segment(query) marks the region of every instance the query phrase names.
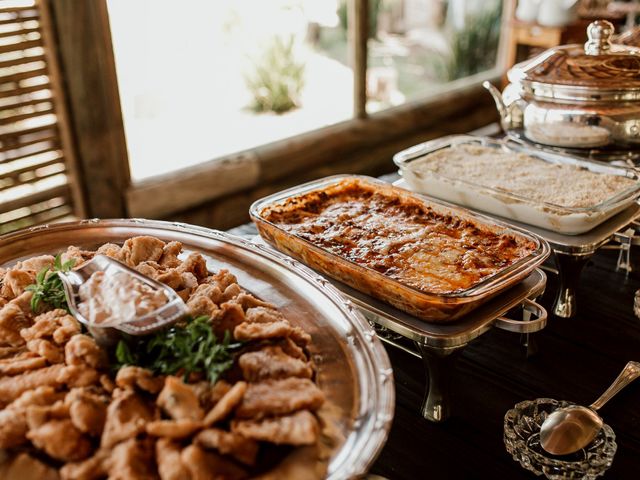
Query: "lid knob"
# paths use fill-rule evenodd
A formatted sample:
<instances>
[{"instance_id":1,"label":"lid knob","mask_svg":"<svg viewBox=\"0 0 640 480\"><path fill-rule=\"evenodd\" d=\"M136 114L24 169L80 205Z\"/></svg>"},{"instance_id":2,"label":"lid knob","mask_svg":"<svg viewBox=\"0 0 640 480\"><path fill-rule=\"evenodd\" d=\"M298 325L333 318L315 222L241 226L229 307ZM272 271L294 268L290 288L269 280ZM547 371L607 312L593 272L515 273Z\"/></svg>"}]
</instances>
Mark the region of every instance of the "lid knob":
<instances>
[{"instance_id":1,"label":"lid knob","mask_svg":"<svg viewBox=\"0 0 640 480\"><path fill-rule=\"evenodd\" d=\"M588 40L584 46L585 53L588 55L598 55L606 53L611 49L611 38L615 30L613 25L611 22L604 20L598 20L589 24L587 30Z\"/></svg>"}]
</instances>

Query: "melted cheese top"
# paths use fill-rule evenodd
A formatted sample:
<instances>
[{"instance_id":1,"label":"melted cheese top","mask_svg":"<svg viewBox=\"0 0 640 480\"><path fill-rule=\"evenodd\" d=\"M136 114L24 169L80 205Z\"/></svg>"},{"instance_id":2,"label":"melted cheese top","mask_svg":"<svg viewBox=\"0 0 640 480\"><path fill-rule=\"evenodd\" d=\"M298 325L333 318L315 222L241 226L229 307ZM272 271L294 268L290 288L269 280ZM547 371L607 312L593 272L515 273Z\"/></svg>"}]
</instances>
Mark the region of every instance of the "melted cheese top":
<instances>
[{"instance_id":1,"label":"melted cheese top","mask_svg":"<svg viewBox=\"0 0 640 480\"><path fill-rule=\"evenodd\" d=\"M537 248L535 244L523 237L492 232L487 228L462 218L437 213L418 199L409 199L378 190L358 181L349 181L330 187L324 191L316 191L292 198L280 204L266 207L262 212L262 217L284 230L336 255L362 266L372 269L404 284L424 292L440 294L459 292L470 288L528 255Z\"/></svg>"}]
</instances>

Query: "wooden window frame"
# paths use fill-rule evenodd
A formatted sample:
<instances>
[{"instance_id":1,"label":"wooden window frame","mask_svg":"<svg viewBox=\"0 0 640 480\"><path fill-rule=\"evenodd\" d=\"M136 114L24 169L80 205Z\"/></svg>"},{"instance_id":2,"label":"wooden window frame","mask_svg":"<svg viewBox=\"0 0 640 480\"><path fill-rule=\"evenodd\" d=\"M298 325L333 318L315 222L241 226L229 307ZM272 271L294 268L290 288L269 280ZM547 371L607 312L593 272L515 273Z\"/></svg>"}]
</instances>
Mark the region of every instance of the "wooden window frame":
<instances>
[{"instance_id":1,"label":"wooden window frame","mask_svg":"<svg viewBox=\"0 0 640 480\"><path fill-rule=\"evenodd\" d=\"M349 159L349 165L362 165L368 162L387 162L394 153L410 145L445 134L467 131L498 119L491 98L479 87L483 80L498 81L502 74L501 63L493 70L452 82L440 91L433 91L429 97L369 115L366 110L367 31L368 0L354 0L350 2L350 53L354 67L354 117L347 121L137 182L131 180L110 32L106 0L41 0L49 5L58 36L59 52L69 99L69 105L75 127L77 151L81 162L87 194L87 209L90 215L103 218L128 217L167 218L194 207L244 190L255 189L268 184L283 186L291 178L299 178L302 172L321 172L323 164L338 158ZM357 169L345 167L345 172Z\"/></svg>"}]
</instances>

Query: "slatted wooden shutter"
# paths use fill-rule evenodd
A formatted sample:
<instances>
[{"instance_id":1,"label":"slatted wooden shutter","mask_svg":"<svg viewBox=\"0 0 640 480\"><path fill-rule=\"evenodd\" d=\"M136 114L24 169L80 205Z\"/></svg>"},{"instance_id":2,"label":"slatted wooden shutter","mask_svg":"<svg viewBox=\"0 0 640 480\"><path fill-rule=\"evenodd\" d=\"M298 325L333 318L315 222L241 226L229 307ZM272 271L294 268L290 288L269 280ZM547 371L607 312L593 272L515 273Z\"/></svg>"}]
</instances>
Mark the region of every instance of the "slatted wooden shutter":
<instances>
[{"instance_id":1,"label":"slatted wooden shutter","mask_svg":"<svg viewBox=\"0 0 640 480\"><path fill-rule=\"evenodd\" d=\"M83 216L83 205L75 169L76 165L69 133L68 122L48 16L47 5L40 1L0 0L0 234L31 225Z\"/></svg>"}]
</instances>

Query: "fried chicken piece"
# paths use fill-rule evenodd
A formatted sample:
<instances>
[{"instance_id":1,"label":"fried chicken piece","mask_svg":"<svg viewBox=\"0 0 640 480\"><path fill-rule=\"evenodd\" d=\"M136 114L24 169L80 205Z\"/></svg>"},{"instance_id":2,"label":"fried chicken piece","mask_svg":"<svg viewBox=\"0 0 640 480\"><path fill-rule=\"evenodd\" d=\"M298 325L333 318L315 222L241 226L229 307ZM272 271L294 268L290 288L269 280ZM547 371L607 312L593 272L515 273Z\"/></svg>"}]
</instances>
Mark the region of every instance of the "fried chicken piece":
<instances>
[{"instance_id":1,"label":"fried chicken piece","mask_svg":"<svg viewBox=\"0 0 640 480\"><path fill-rule=\"evenodd\" d=\"M238 325L234 330L234 338L241 341L260 340L289 337L298 344L304 346L308 345L311 340L311 336L298 327L292 326L286 321L278 321L269 323L255 323L245 322Z\"/></svg>"},{"instance_id":2,"label":"fried chicken piece","mask_svg":"<svg viewBox=\"0 0 640 480\"><path fill-rule=\"evenodd\" d=\"M219 306L222 301L222 292L216 284L204 283L197 287L187 301L187 305L191 311L193 316L207 315L212 318L215 316L220 308Z\"/></svg>"},{"instance_id":3,"label":"fried chicken piece","mask_svg":"<svg viewBox=\"0 0 640 480\"><path fill-rule=\"evenodd\" d=\"M111 454L111 450L99 449L92 457L80 462L71 462L67 463L61 468L60 473L62 480L100 480L107 476L108 460Z\"/></svg>"},{"instance_id":4,"label":"fried chicken piece","mask_svg":"<svg viewBox=\"0 0 640 480\"><path fill-rule=\"evenodd\" d=\"M55 419L49 421L34 429L30 429L27 436L37 448L44 450L50 457L63 461L78 461L86 458L92 453L92 446L89 440L81 431L77 429L69 419L64 419L60 420Z\"/></svg>"},{"instance_id":5,"label":"fried chicken piece","mask_svg":"<svg viewBox=\"0 0 640 480\"><path fill-rule=\"evenodd\" d=\"M164 377L157 377L150 370L135 366L125 366L119 370L116 376L116 385L123 389L129 389L133 390L136 387L144 391L154 394L156 394L162 390L165 381Z\"/></svg>"},{"instance_id":6,"label":"fried chicken piece","mask_svg":"<svg viewBox=\"0 0 640 480\"><path fill-rule=\"evenodd\" d=\"M64 401L60 400L50 405L31 405L26 408L25 412L25 416L28 427L31 430L39 428L50 420L61 420L69 418L69 410L68 406L64 404Z\"/></svg>"},{"instance_id":7,"label":"fried chicken piece","mask_svg":"<svg viewBox=\"0 0 640 480\"><path fill-rule=\"evenodd\" d=\"M198 396L192 387L186 384L180 379L174 376L168 376L164 382L164 386L157 399L158 406L167 414L174 419L179 420L185 419L197 421L202 420L204 413L200 406Z\"/></svg>"},{"instance_id":8,"label":"fried chicken piece","mask_svg":"<svg viewBox=\"0 0 640 480\"><path fill-rule=\"evenodd\" d=\"M191 289L198 287L198 281L194 274L190 272L182 272L177 268L173 268L167 269L154 262L146 262L135 267L141 273L145 274L177 291L188 289L190 294Z\"/></svg>"},{"instance_id":9,"label":"fried chicken piece","mask_svg":"<svg viewBox=\"0 0 640 480\"><path fill-rule=\"evenodd\" d=\"M8 403L14 400L26 391L34 389L37 387L46 386L58 387L63 383L58 380L58 377L64 368L60 363L52 366L30 371L18 376L12 377L6 377L0 378L0 403Z\"/></svg>"},{"instance_id":10,"label":"fried chicken piece","mask_svg":"<svg viewBox=\"0 0 640 480\"><path fill-rule=\"evenodd\" d=\"M187 257L177 268L178 271L182 273L184 272L188 272L194 275L198 282L202 280L208 276L208 271L206 261L202 255L197 253L190 253Z\"/></svg>"},{"instance_id":11,"label":"fried chicken piece","mask_svg":"<svg viewBox=\"0 0 640 480\"><path fill-rule=\"evenodd\" d=\"M99 371L84 365L69 365L62 368L58 375L57 379L60 384L64 384L70 388L75 388L86 387L96 385L100 382L101 375Z\"/></svg>"},{"instance_id":12,"label":"fried chicken piece","mask_svg":"<svg viewBox=\"0 0 640 480\"><path fill-rule=\"evenodd\" d=\"M99 378L99 383L103 390L110 394L115 390L116 386L113 380L106 374L102 374Z\"/></svg>"},{"instance_id":13,"label":"fried chicken piece","mask_svg":"<svg viewBox=\"0 0 640 480\"><path fill-rule=\"evenodd\" d=\"M212 404L216 404L231 390L232 386L231 384L224 380L218 380L210 389L208 394L209 400Z\"/></svg>"},{"instance_id":14,"label":"fried chicken piece","mask_svg":"<svg viewBox=\"0 0 640 480\"><path fill-rule=\"evenodd\" d=\"M283 352L291 357L299 359L303 361L308 361L308 357L304 350L292 340L288 337L282 339L278 339L274 345L279 346L283 351Z\"/></svg>"},{"instance_id":15,"label":"fried chicken piece","mask_svg":"<svg viewBox=\"0 0 640 480\"><path fill-rule=\"evenodd\" d=\"M119 245L112 243L106 243L101 246L97 249L96 254L101 254L117 260L121 260L121 248Z\"/></svg>"},{"instance_id":16,"label":"fried chicken piece","mask_svg":"<svg viewBox=\"0 0 640 480\"><path fill-rule=\"evenodd\" d=\"M59 346L48 340L41 339L28 340L26 345L27 349L37 355L44 358L47 361L52 364L63 362L65 357L63 347Z\"/></svg>"},{"instance_id":17,"label":"fried chicken piece","mask_svg":"<svg viewBox=\"0 0 640 480\"><path fill-rule=\"evenodd\" d=\"M182 301L186 303L190 297L192 289L194 288L186 288L176 291L176 293L182 300Z\"/></svg>"},{"instance_id":18,"label":"fried chicken piece","mask_svg":"<svg viewBox=\"0 0 640 480\"><path fill-rule=\"evenodd\" d=\"M113 448L113 452L108 460L108 468L109 480L155 480L159 477L156 472L154 458L153 445L151 439L146 438L141 440L132 438L124 442L120 443Z\"/></svg>"},{"instance_id":19,"label":"fried chicken piece","mask_svg":"<svg viewBox=\"0 0 640 480\"><path fill-rule=\"evenodd\" d=\"M21 329L32 326L30 303L32 296L32 292L26 291L19 296L11 300L0 309L0 344L4 344L10 346L20 346L26 344L20 333Z\"/></svg>"},{"instance_id":20,"label":"fried chicken piece","mask_svg":"<svg viewBox=\"0 0 640 480\"><path fill-rule=\"evenodd\" d=\"M21 374L31 370L42 368L46 366L47 359L44 358L37 355L32 352L23 352L11 358L0 359L0 375L7 375L9 376Z\"/></svg>"},{"instance_id":21,"label":"fried chicken piece","mask_svg":"<svg viewBox=\"0 0 640 480\"><path fill-rule=\"evenodd\" d=\"M28 349L33 352L47 359L48 363L60 363L64 361L64 348L62 344L66 342L70 337L80 332L80 325L75 319L64 310L60 309L56 309L37 316L31 327L20 330L20 334L25 341Z\"/></svg>"},{"instance_id":22,"label":"fried chicken piece","mask_svg":"<svg viewBox=\"0 0 640 480\"><path fill-rule=\"evenodd\" d=\"M277 346L268 346L260 350L242 354L239 359L239 365L243 373L243 376L246 381L253 382L269 379L279 379L291 377L312 378L313 371L308 363L285 354L281 347Z\"/></svg>"},{"instance_id":23,"label":"fried chicken piece","mask_svg":"<svg viewBox=\"0 0 640 480\"><path fill-rule=\"evenodd\" d=\"M73 267L78 267L82 265L89 260L94 256L95 252L91 251L83 250L78 247L74 246L69 246L66 251L61 254L61 261L64 265L67 261L73 260Z\"/></svg>"},{"instance_id":24,"label":"fried chicken piece","mask_svg":"<svg viewBox=\"0 0 640 480\"><path fill-rule=\"evenodd\" d=\"M148 236L138 236L126 240L120 252L120 259L130 266L134 267L140 263L146 261L152 261L157 262L161 257L163 253L164 242L154 237Z\"/></svg>"},{"instance_id":25,"label":"fried chicken piece","mask_svg":"<svg viewBox=\"0 0 640 480\"><path fill-rule=\"evenodd\" d=\"M56 469L47 465L25 453L20 453L5 462L0 462L0 477L4 480L59 480L60 478Z\"/></svg>"},{"instance_id":26,"label":"fried chicken piece","mask_svg":"<svg viewBox=\"0 0 640 480\"><path fill-rule=\"evenodd\" d=\"M191 480L191 475L187 467L182 463L181 456L181 447L178 443L166 438L160 438L156 443L156 459L158 466L158 471L161 480Z\"/></svg>"},{"instance_id":27,"label":"fried chicken piece","mask_svg":"<svg viewBox=\"0 0 640 480\"><path fill-rule=\"evenodd\" d=\"M87 335L79 334L72 337L65 346L65 361L67 365L82 366L88 366L94 369L104 368L108 364L106 352L98 345L93 338Z\"/></svg>"},{"instance_id":28,"label":"fried chicken piece","mask_svg":"<svg viewBox=\"0 0 640 480\"><path fill-rule=\"evenodd\" d=\"M154 279L157 279L158 275L163 272L163 268L156 262L147 261L149 262L142 262L137 265L134 269L140 273Z\"/></svg>"},{"instance_id":29,"label":"fried chicken piece","mask_svg":"<svg viewBox=\"0 0 640 480\"><path fill-rule=\"evenodd\" d=\"M3 279L2 286L0 290L0 294L7 299L13 299L22 294L27 286L35 283L36 271L30 271L19 269L14 267L6 272Z\"/></svg>"},{"instance_id":30,"label":"fried chicken piece","mask_svg":"<svg viewBox=\"0 0 640 480\"><path fill-rule=\"evenodd\" d=\"M18 413L9 409L0 410L0 449L5 449L19 446L27 442L26 434L28 430L28 426L25 418L22 412Z\"/></svg>"},{"instance_id":31,"label":"fried chicken piece","mask_svg":"<svg viewBox=\"0 0 640 480\"><path fill-rule=\"evenodd\" d=\"M193 294L186 301L187 306L189 309L192 317L196 318L200 316L207 316L211 318L215 317L219 311L218 305L204 295L197 295ZM207 285L201 285L197 288L204 286L209 286Z\"/></svg>"},{"instance_id":32,"label":"fried chicken piece","mask_svg":"<svg viewBox=\"0 0 640 480\"><path fill-rule=\"evenodd\" d=\"M243 293L242 288L236 283L234 283L230 285L223 291L222 297L222 301L225 302L231 301L242 293Z\"/></svg>"},{"instance_id":33,"label":"fried chicken piece","mask_svg":"<svg viewBox=\"0 0 640 480\"><path fill-rule=\"evenodd\" d=\"M69 314L66 311L61 309L55 309L39 315L34 319L34 323L29 327L21 330L20 334L24 339L26 341L37 339L52 338L54 333L59 326L58 318Z\"/></svg>"},{"instance_id":34,"label":"fried chicken piece","mask_svg":"<svg viewBox=\"0 0 640 480\"><path fill-rule=\"evenodd\" d=\"M224 302L211 318L211 324L214 332L218 338L221 338L227 330L232 331L238 326L242 324L245 320L245 314L240 305L234 302Z\"/></svg>"},{"instance_id":35,"label":"fried chicken piece","mask_svg":"<svg viewBox=\"0 0 640 480\"><path fill-rule=\"evenodd\" d=\"M293 377L281 380L269 380L249 385L244 395L241 403L236 410L236 416L240 418L262 418L266 416L275 416L288 414L298 410L306 409L315 410L321 406L324 401L324 395L320 390L311 380Z\"/></svg>"},{"instance_id":36,"label":"fried chicken piece","mask_svg":"<svg viewBox=\"0 0 640 480\"><path fill-rule=\"evenodd\" d=\"M39 386L24 392L15 400L7 406L7 409L12 409L16 411L24 410L28 407L34 405L52 405L64 398L65 393L56 391L52 386Z\"/></svg>"},{"instance_id":37,"label":"fried chicken piece","mask_svg":"<svg viewBox=\"0 0 640 480\"><path fill-rule=\"evenodd\" d=\"M221 269L215 274L208 277L203 282L215 285L220 289L221 293L229 286L237 283L237 278L231 273L226 269Z\"/></svg>"},{"instance_id":38,"label":"fried chicken piece","mask_svg":"<svg viewBox=\"0 0 640 480\"><path fill-rule=\"evenodd\" d=\"M198 446L194 445L190 445L181 452L182 465L186 465L190 472L192 480L240 480L248 477L247 471L214 452L204 450Z\"/></svg>"},{"instance_id":39,"label":"fried chicken piece","mask_svg":"<svg viewBox=\"0 0 640 480\"><path fill-rule=\"evenodd\" d=\"M234 299L235 302L241 305L241 306L245 311L252 308L256 308L275 309L276 307L271 303L260 300L254 296L248 293L244 292L238 295Z\"/></svg>"},{"instance_id":40,"label":"fried chicken piece","mask_svg":"<svg viewBox=\"0 0 640 480\"><path fill-rule=\"evenodd\" d=\"M257 421L253 420L233 420L231 423L232 432L250 438L260 441L265 441L276 444L284 444L297 446L314 444L318 438L319 429L318 422L314 415L305 409L288 416L269 418Z\"/></svg>"},{"instance_id":41,"label":"fried chicken piece","mask_svg":"<svg viewBox=\"0 0 640 480\"><path fill-rule=\"evenodd\" d=\"M181 420L158 420L150 422L146 424L146 432L150 435L158 437L164 437L174 439L183 439L192 436L196 431L202 427L202 422L188 419L183 419Z\"/></svg>"},{"instance_id":42,"label":"fried chicken piece","mask_svg":"<svg viewBox=\"0 0 640 480\"><path fill-rule=\"evenodd\" d=\"M216 404L208 413L204 419L203 424L208 427L226 418L242 401L246 391L247 391L247 384L244 382L237 382Z\"/></svg>"},{"instance_id":43,"label":"fried chicken piece","mask_svg":"<svg viewBox=\"0 0 640 480\"><path fill-rule=\"evenodd\" d=\"M18 398L4 409L0 411L0 449L4 449L19 446L27 442L26 434L29 428L26 417L26 412L29 407L39 405L52 405L61 398L63 394L56 393L54 389L50 387L39 387L32 390L26 391Z\"/></svg>"},{"instance_id":44,"label":"fried chicken piece","mask_svg":"<svg viewBox=\"0 0 640 480\"><path fill-rule=\"evenodd\" d=\"M164 267L175 268L179 266L181 262L178 257L182 251L182 243L177 241L171 241L166 244L163 248L163 252L161 257L158 263Z\"/></svg>"},{"instance_id":45,"label":"fried chicken piece","mask_svg":"<svg viewBox=\"0 0 640 480\"><path fill-rule=\"evenodd\" d=\"M74 336L81 332L81 325L72 315L66 314L57 317L58 324L59 324L58 328L54 331L53 335L53 339L56 343L61 345L67 342Z\"/></svg>"},{"instance_id":46,"label":"fried chicken piece","mask_svg":"<svg viewBox=\"0 0 640 480\"><path fill-rule=\"evenodd\" d=\"M247 322L256 323L271 323L281 321L285 321L283 314L277 310L273 309L273 307L268 308L263 306L257 306L248 308L245 313Z\"/></svg>"},{"instance_id":47,"label":"fried chicken piece","mask_svg":"<svg viewBox=\"0 0 640 480\"><path fill-rule=\"evenodd\" d=\"M101 448L108 448L123 440L134 437L140 433L144 432L146 423L158 418L158 413L155 407L135 392L130 390L116 390L114 393L114 398L107 409L107 414L101 441Z\"/></svg>"},{"instance_id":48,"label":"fried chicken piece","mask_svg":"<svg viewBox=\"0 0 640 480\"><path fill-rule=\"evenodd\" d=\"M213 283L201 283L196 289L193 293L191 298L204 297L210 300L214 304L218 305L223 302L222 298L223 292L217 284Z\"/></svg>"},{"instance_id":49,"label":"fried chicken piece","mask_svg":"<svg viewBox=\"0 0 640 480\"><path fill-rule=\"evenodd\" d=\"M68 406L70 419L75 427L82 432L94 436L100 436L103 431L106 418L107 409L110 399L104 395L100 395L90 388L73 388L66 396L64 402Z\"/></svg>"},{"instance_id":50,"label":"fried chicken piece","mask_svg":"<svg viewBox=\"0 0 640 480\"><path fill-rule=\"evenodd\" d=\"M255 440L247 438L240 434L219 429L209 428L198 433L194 439L194 443L208 449L215 449L223 455L228 455L245 464L251 466L255 464L259 446Z\"/></svg>"},{"instance_id":51,"label":"fried chicken piece","mask_svg":"<svg viewBox=\"0 0 640 480\"><path fill-rule=\"evenodd\" d=\"M23 346L0 346L0 359L11 358L25 351L25 347Z\"/></svg>"},{"instance_id":52,"label":"fried chicken piece","mask_svg":"<svg viewBox=\"0 0 640 480\"><path fill-rule=\"evenodd\" d=\"M32 299L33 293L29 291L25 291L17 297L9 302L14 304L19 307L26 316L32 317L31 301Z\"/></svg>"},{"instance_id":53,"label":"fried chicken piece","mask_svg":"<svg viewBox=\"0 0 640 480\"><path fill-rule=\"evenodd\" d=\"M32 271L37 273L46 268L50 268L54 266L55 258L51 255L40 255L42 256L37 256L26 259L19 262L13 268L17 270L23 270Z\"/></svg>"}]
</instances>

